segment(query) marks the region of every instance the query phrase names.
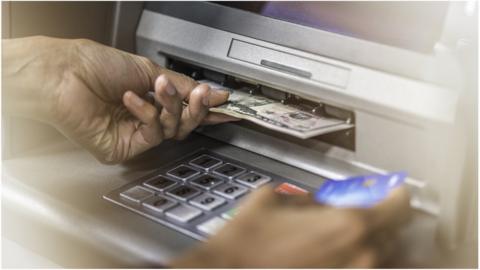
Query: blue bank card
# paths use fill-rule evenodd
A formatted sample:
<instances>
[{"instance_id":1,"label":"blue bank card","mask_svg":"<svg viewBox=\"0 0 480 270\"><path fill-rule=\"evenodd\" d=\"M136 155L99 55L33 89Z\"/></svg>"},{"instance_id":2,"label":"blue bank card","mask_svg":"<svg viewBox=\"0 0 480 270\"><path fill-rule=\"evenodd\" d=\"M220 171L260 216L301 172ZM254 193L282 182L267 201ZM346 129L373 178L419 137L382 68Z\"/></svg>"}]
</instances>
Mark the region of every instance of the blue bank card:
<instances>
[{"instance_id":1,"label":"blue bank card","mask_svg":"<svg viewBox=\"0 0 480 270\"><path fill-rule=\"evenodd\" d=\"M405 172L393 172L395 173L357 176L341 180L333 180L327 179L315 193L315 200L318 202L338 207L353 207L366 208L371 207L385 199L392 190L404 183L407 175Z\"/></svg>"}]
</instances>

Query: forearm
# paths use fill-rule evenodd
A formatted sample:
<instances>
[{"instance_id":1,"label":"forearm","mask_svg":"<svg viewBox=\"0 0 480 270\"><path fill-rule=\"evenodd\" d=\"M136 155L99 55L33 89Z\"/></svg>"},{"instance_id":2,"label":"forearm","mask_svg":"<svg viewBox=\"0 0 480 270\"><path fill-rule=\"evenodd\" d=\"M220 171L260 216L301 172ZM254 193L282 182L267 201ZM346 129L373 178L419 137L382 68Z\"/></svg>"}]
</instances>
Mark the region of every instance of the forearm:
<instances>
[{"instance_id":1,"label":"forearm","mask_svg":"<svg viewBox=\"0 0 480 270\"><path fill-rule=\"evenodd\" d=\"M31 37L27 38L4 40L2 42L3 49L2 60L3 67L2 74L3 85L2 89L3 109L4 113L33 119L48 122L51 117L51 97L62 80L62 73L68 70L68 64L64 58L69 46L65 46L66 40L43 37Z\"/></svg>"}]
</instances>

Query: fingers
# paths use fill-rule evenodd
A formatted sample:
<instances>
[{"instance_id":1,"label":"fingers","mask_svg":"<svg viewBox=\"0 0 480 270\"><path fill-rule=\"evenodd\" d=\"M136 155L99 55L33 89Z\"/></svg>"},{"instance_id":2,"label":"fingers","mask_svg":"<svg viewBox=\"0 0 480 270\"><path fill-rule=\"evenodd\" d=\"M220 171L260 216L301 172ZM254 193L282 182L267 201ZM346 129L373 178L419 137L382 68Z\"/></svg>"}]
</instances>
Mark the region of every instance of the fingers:
<instances>
[{"instance_id":1,"label":"fingers","mask_svg":"<svg viewBox=\"0 0 480 270\"><path fill-rule=\"evenodd\" d=\"M395 234L398 227L408 220L409 209L409 198L408 194L404 188L397 188L382 202L370 209L336 209L325 208L325 213L332 214L328 222L336 228L337 232L331 234L336 236L326 248L333 254L339 253L335 251L343 250L346 256L339 258L339 261L348 262L346 267L353 268L369 268L384 262L390 257L395 250ZM360 252L358 247L350 250L352 252L347 252L350 246L360 246ZM328 216L324 214L324 219Z\"/></svg>"},{"instance_id":2,"label":"fingers","mask_svg":"<svg viewBox=\"0 0 480 270\"><path fill-rule=\"evenodd\" d=\"M362 211L365 219L368 224L368 228L370 232L374 232L397 228L402 225L403 225L409 220L411 213L410 202L409 204L410 197L405 187L401 187L395 189L389 194L385 200L371 208L364 211Z\"/></svg>"},{"instance_id":3,"label":"fingers","mask_svg":"<svg viewBox=\"0 0 480 270\"><path fill-rule=\"evenodd\" d=\"M361 244L365 247L355 250L349 260L345 267L350 268L361 268L384 267L395 254L398 254L397 236L394 231L385 231L378 234L375 238Z\"/></svg>"},{"instance_id":4,"label":"fingers","mask_svg":"<svg viewBox=\"0 0 480 270\"><path fill-rule=\"evenodd\" d=\"M224 103L228 100L229 94L229 92L217 89L213 90L212 89L209 98L209 103L211 107L220 105Z\"/></svg>"},{"instance_id":5,"label":"fingers","mask_svg":"<svg viewBox=\"0 0 480 270\"><path fill-rule=\"evenodd\" d=\"M391 191L391 193L381 202L371 208L365 209L358 208L342 209L347 212L352 216L354 216L367 228L367 233L374 233L382 231L395 229L405 224L409 219L411 211L409 200L409 195L405 187L400 187Z\"/></svg>"},{"instance_id":6,"label":"fingers","mask_svg":"<svg viewBox=\"0 0 480 270\"><path fill-rule=\"evenodd\" d=\"M198 87L198 82L187 76L183 74L175 72L171 70L166 69L162 69L161 72L165 76L171 81L172 85L176 88L179 93L180 97L188 101L190 100L190 95L197 85ZM210 106L217 106L227 101L229 96L229 92L222 90L216 89L211 91L209 98L209 102Z\"/></svg>"},{"instance_id":7,"label":"fingers","mask_svg":"<svg viewBox=\"0 0 480 270\"><path fill-rule=\"evenodd\" d=\"M399 249L398 234L394 229L389 231L379 232L374 238L370 240L370 244L377 252L377 261L376 259L378 265L385 265L392 261L390 260L395 258L394 255L398 253Z\"/></svg>"},{"instance_id":8,"label":"fingers","mask_svg":"<svg viewBox=\"0 0 480 270\"><path fill-rule=\"evenodd\" d=\"M133 91L127 91L123 96L123 102L130 113L140 120L141 124L133 134L129 145L131 149L129 149L130 153L129 156L133 156L146 150L160 143L163 139L163 134L160 126L157 120L158 111L154 106L139 97Z\"/></svg>"},{"instance_id":9,"label":"fingers","mask_svg":"<svg viewBox=\"0 0 480 270\"><path fill-rule=\"evenodd\" d=\"M191 92L188 106L185 107L182 113L180 121L180 125L176 136L174 137L177 139L181 139L185 138L188 134L200 124L207 114L210 103L209 99L210 87L206 84L200 84Z\"/></svg>"},{"instance_id":10,"label":"fingers","mask_svg":"<svg viewBox=\"0 0 480 270\"><path fill-rule=\"evenodd\" d=\"M249 209L247 208L255 209L272 206L271 205L276 203L278 198L278 194L276 193L271 185L266 185L251 193L242 204L242 208L244 208Z\"/></svg>"},{"instance_id":11,"label":"fingers","mask_svg":"<svg viewBox=\"0 0 480 270\"><path fill-rule=\"evenodd\" d=\"M229 96L228 91L216 90L211 90L207 84L200 85L189 77L166 69L161 69L161 74L155 81L154 87L155 91L153 96L156 105L158 105L158 110L140 98L134 93L125 94L126 98L125 102L131 101L130 106L126 105L129 110L135 116L143 123L151 123L154 114L161 110L158 120L158 129L161 129L161 140L170 138L183 139L200 124L215 124L232 121L237 121L240 119L233 117L215 113L209 114L207 109L212 106L216 106L227 101ZM183 100L188 100L188 106L183 108ZM138 102L137 106L133 106L134 102Z\"/></svg>"},{"instance_id":12,"label":"fingers","mask_svg":"<svg viewBox=\"0 0 480 270\"><path fill-rule=\"evenodd\" d=\"M157 79L155 83L155 99L163 108L160 115L160 123L163 131L164 139L169 139L175 136L177 133L181 115L182 115L182 99L180 95L177 91L175 87L169 82L165 75L160 75Z\"/></svg>"},{"instance_id":13,"label":"fingers","mask_svg":"<svg viewBox=\"0 0 480 270\"><path fill-rule=\"evenodd\" d=\"M182 100L184 99L188 100L189 96L192 91L198 84L195 80L192 79L192 78L180 73L167 69L161 69L161 74L164 74L177 90Z\"/></svg>"},{"instance_id":14,"label":"fingers","mask_svg":"<svg viewBox=\"0 0 480 270\"><path fill-rule=\"evenodd\" d=\"M127 109L137 118L143 123L147 125L153 125L157 123L157 119L156 118L158 113L155 107L138 96L138 95L131 91L127 91L123 96L123 102Z\"/></svg>"}]
</instances>

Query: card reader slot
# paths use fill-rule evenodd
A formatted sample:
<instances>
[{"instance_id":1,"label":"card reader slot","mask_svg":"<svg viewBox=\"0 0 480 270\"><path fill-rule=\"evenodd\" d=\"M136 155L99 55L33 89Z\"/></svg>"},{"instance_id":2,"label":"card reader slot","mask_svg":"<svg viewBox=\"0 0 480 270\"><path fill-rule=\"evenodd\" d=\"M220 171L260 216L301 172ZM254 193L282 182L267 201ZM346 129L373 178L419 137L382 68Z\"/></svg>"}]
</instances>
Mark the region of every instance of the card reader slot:
<instances>
[{"instance_id":1,"label":"card reader slot","mask_svg":"<svg viewBox=\"0 0 480 270\"><path fill-rule=\"evenodd\" d=\"M349 68L333 63L324 60L320 60L305 56L299 55L289 52L285 48L281 49L268 47L236 39L232 39L230 47L227 56L230 58L267 68L305 78L320 83L342 88L346 88L349 82L350 72Z\"/></svg>"}]
</instances>

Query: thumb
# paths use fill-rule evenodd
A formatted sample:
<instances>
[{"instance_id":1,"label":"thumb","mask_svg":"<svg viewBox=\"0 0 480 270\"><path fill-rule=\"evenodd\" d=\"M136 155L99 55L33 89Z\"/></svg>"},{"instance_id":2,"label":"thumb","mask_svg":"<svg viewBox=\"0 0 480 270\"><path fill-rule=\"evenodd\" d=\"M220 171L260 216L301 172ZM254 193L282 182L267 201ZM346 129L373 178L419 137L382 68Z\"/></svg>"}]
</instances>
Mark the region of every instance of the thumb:
<instances>
[{"instance_id":1,"label":"thumb","mask_svg":"<svg viewBox=\"0 0 480 270\"><path fill-rule=\"evenodd\" d=\"M168 79L173 85L180 95L183 101L184 100L189 98L191 92L197 85L198 87L198 83L190 77L189 77L185 75L165 68L160 68L159 66L159 74L156 75L162 74L165 75Z\"/></svg>"},{"instance_id":2,"label":"thumb","mask_svg":"<svg viewBox=\"0 0 480 270\"><path fill-rule=\"evenodd\" d=\"M212 89L212 91L210 91L209 98L209 103L210 107L214 107L220 105L224 103L228 100L229 94L229 92L227 91L216 89Z\"/></svg>"},{"instance_id":3,"label":"thumb","mask_svg":"<svg viewBox=\"0 0 480 270\"><path fill-rule=\"evenodd\" d=\"M169 80L174 86L179 93L182 98L183 99L188 101L191 92L199 83L191 78L183 74L170 70L164 68L160 68L160 73L166 75ZM219 89L211 89L209 96L209 106L217 106L227 101L229 96L229 92Z\"/></svg>"},{"instance_id":4,"label":"thumb","mask_svg":"<svg viewBox=\"0 0 480 270\"><path fill-rule=\"evenodd\" d=\"M270 207L273 205L277 204L279 201L279 195L276 193L271 185L266 185L256 190L245 199L246 200L241 203L242 208L247 209L257 209L265 207Z\"/></svg>"},{"instance_id":5,"label":"thumb","mask_svg":"<svg viewBox=\"0 0 480 270\"><path fill-rule=\"evenodd\" d=\"M377 231L396 228L407 223L410 219L412 214L409 202L410 200L410 195L405 187L398 187L389 194L385 200L371 208L359 211L368 223L369 231Z\"/></svg>"}]
</instances>

